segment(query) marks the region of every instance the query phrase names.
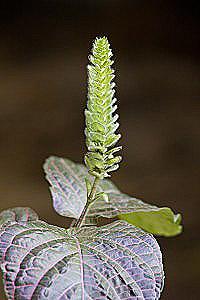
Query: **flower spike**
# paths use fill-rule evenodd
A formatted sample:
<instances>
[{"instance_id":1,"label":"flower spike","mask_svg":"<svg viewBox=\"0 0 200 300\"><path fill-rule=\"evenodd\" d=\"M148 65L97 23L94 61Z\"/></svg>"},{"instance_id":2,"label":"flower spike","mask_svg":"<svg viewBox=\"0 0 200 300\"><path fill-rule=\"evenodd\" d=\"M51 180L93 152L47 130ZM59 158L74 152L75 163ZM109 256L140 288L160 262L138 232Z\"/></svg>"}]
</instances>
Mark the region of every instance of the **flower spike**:
<instances>
[{"instance_id":1,"label":"flower spike","mask_svg":"<svg viewBox=\"0 0 200 300\"><path fill-rule=\"evenodd\" d=\"M119 147L114 147L122 135L115 133L119 126L118 116L115 112L117 108L115 94L113 78L115 78L114 71L111 67L114 62L111 60L112 54L109 43L106 37L101 38L96 38L93 45L92 53L89 57L90 63L88 66L88 96L87 107L85 111L86 125L85 131L86 139L86 143L88 150L87 154L85 156L85 163L89 170L89 173L98 178L102 179L105 177L110 177L109 172L113 171L118 169L121 156L114 156L114 153L122 149Z\"/></svg>"}]
</instances>

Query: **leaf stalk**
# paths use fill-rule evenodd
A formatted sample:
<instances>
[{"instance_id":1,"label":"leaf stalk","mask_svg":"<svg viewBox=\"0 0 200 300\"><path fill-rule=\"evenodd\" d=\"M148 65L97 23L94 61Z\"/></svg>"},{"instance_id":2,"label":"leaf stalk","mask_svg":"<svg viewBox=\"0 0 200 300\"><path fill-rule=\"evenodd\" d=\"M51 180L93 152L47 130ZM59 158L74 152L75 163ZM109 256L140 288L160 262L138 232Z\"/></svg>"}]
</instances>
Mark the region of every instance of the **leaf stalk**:
<instances>
[{"instance_id":1,"label":"leaf stalk","mask_svg":"<svg viewBox=\"0 0 200 300\"><path fill-rule=\"evenodd\" d=\"M100 180L100 178L99 177L95 177L93 183L91 190L89 194L88 196L87 194L87 201L83 210L78 220L75 222L74 227L79 228L80 228L83 222L88 210L89 206L95 201L95 197L97 189L98 184Z\"/></svg>"}]
</instances>

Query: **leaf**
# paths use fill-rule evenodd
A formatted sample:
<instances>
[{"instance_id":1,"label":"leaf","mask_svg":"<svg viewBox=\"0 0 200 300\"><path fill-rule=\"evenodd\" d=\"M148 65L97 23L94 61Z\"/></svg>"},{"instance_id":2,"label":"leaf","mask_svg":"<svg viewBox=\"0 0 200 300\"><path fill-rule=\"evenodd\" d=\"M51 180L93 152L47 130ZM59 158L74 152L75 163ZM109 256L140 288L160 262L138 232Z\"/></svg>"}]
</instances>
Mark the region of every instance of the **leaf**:
<instances>
[{"instance_id":1,"label":"leaf","mask_svg":"<svg viewBox=\"0 0 200 300\"><path fill-rule=\"evenodd\" d=\"M171 236L175 235L181 232L182 228L179 221L176 220L177 216L180 220L180 215L175 215L169 207L160 208L146 203L140 200L122 193L118 189L110 180L105 180L100 182L97 192L103 192L108 195L108 199L101 197L90 206L87 217L85 221L86 224L96 223L98 217L113 218L118 216L137 226L142 228L148 232L160 235ZM54 208L60 215L77 218L79 217L85 205L87 196L85 177L88 177L89 181L92 181L92 176L88 175L87 169L82 165L73 163L70 160L56 157L49 157L44 166L47 180L50 182Z\"/></svg>"},{"instance_id":2,"label":"leaf","mask_svg":"<svg viewBox=\"0 0 200 300\"><path fill-rule=\"evenodd\" d=\"M0 226L8 222L18 222L33 221L38 219L37 215L31 208L25 207L17 207L7 210L4 211L0 213Z\"/></svg>"},{"instance_id":3,"label":"leaf","mask_svg":"<svg viewBox=\"0 0 200 300\"><path fill-rule=\"evenodd\" d=\"M150 300L159 299L164 280L161 252L155 238L151 235L123 221L118 221L108 225L99 228L95 227L83 227L78 230L61 228L51 225L39 220L29 221L25 221L4 223L0 228L0 260L4 281L4 286L8 299L13 300L28 300L32 299L37 300L53 299L60 300L79 300L106 299L111 300L128 299L139 300L146 299Z\"/></svg>"},{"instance_id":4,"label":"leaf","mask_svg":"<svg viewBox=\"0 0 200 300\"><path fill-rule=\"evenodd\" d=\"M46 160L44 165L44 169L46 174L46 178L51 185L50 189L53 199L53 204L55 209L60 215L74 218L78 218L81 214L86 202L87 196L86 186L85 182L86 172L86 168L78 164L76 164L67 159L60 158L56 157L51 157Z\"/></svg>"},{"instance_id":5,"label":"leaf","mask_svg":"<svg viewBox=\"0 0 200 300\"><path fill-rule=\"evenodd\" d=\"M67 159L60 158L52 156L47 159L44 165L44 170L46 174L46 178L50 184L50 190L52 195L53 201L53 206L57 213L63 216L75 218L79 218L84 207L86 203L87 196L87 192L85 180L86 176L89 180L90 183L93 179L92 176L88 174L86 167L80 164L77 164ZM98 192L102 192L105 190L109 190L113 186L111 182L104 180L98 188Z\"/></svg>"},{"instance_id":6,"label":"leaf","mask_svg":"<svg viewBox=\"0 0 200 300\"><path fill-rule=\"evenodd\" d=\"M118 216L120 219L125 220L131 224L139 227L148 232L159 235L168 236L173 236L178 234L182 232L182 227L180 224L181 219L180 214L175 215L171 209L167 207L160 208L152 205L147 204L140 200L127 195L117 191L115 192L114 190L106 193L108 196L109 201L105 202L102 198L97 200L90 208L88 215L90 218L90 223L92 223L92 218L95 218L95 216L99 215L103 217L110 218Z\"/></svg>"},{"instance_id":7,"label":"leaf","mask_svg":"<svg viewBox=\"0 0 200 300\"><path fill-rule=\"evenodd\" d=\"M119 215L120 220L125 220L131 224L138 226L145 230L154 234L168 236L174 236L181 233L182 229L182 227L180 224L180 215L174 215L171 209L166 207L160 209L156 212L157 211L140 212L136 212L125 214Z\"/></svg>"}]
</instances>

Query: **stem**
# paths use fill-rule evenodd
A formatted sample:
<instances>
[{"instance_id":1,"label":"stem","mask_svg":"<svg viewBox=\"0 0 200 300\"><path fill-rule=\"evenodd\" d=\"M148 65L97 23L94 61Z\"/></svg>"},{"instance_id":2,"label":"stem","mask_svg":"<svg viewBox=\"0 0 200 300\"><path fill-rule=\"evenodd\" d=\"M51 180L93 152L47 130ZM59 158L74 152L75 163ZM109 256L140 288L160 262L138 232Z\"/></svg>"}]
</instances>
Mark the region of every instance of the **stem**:
<instances>
[{"instance_id":1,"label":"stem","mask_svg":"<svg viewBox=\"0 0 200 300\"><path fill-rule=\"evenodd\" d=\"M73 219L70 225L70 229L72 226L73 228L77 220L75 219Z\"/></svg>"},{"instance_id":2,"label":"stem","mask_svg":"<svg viewBox=\"0 0 200 300\"><path fill-rule=\"evenodd\" d=\"M85 215L86 215L90 204L94 201L97 187L98 184L100 179L97 177L95 177L90 193L87 197L87 201L83 210L78 220L75 222L74 227L80 228L85 217Z\"/></svg>"}]
</instances>

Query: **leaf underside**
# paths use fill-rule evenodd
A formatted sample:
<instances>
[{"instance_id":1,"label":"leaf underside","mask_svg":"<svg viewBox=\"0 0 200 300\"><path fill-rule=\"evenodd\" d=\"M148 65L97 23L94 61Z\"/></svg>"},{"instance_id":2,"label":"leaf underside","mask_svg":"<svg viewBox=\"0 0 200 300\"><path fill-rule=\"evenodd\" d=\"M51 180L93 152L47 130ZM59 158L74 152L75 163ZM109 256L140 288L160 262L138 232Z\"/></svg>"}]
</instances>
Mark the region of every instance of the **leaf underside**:
<instances>
[{"instance_id":1,"label":"leaf underside","mask_svg":"<svg viewBox=\"0 0 200 300\"><path fill-rule=\"evenodd\" d=\"M87 216L85 220L85 224L97 223L97 217L113 218L117 216L128 221L132 224L142 228L147 231L156 234L168 236L176 235L181 232L182 228L180 224L177 220L178 215L175 215L170 208L165 207L161 208L145 203L140 200L122 193L120 191L110 180L104 180L99 183L98 192L105 192L108 196L108 201L105 201L105 197L101 197L90 206ZM46 178L50 184L50 188L53 200L53 205L58 214L63 216L77 218L79 217L86 203L87 195L85 180L86 177L92 180L92 176L88 174L87 168L80 164L73 163L71 160L55 157L49 157L44 164L44 169L46 174ZM149 223L147 219L150 215Z\"/></svg>"},{"instance_id":2,"label":"leaf underside","mask_svg":"<svg viewBox=\"0 0 200 300\"><path fill-rule=\"evenodd\" d=\"M5 290L9 300L28 300L32 299L65 300L101 300L105 299L114 300L124 299L135 300L152 300L159 299L163 284L163 273L161 252L155 238L151 235L123 221L118 221L108 225L99 228L95 227L84 227L78 230L60 228L35 219L28 221L19 215L19 207L17 213L14 208L12 214L14 213L17 221L12 218L10 222L8 217L5 222L0 228L0 260L3 273Z\"/></svg>"}]
</instances>

